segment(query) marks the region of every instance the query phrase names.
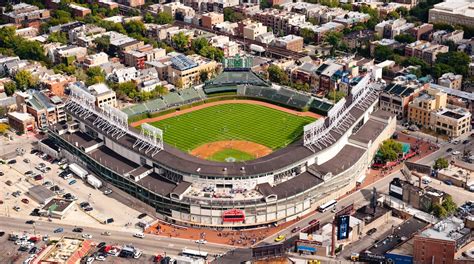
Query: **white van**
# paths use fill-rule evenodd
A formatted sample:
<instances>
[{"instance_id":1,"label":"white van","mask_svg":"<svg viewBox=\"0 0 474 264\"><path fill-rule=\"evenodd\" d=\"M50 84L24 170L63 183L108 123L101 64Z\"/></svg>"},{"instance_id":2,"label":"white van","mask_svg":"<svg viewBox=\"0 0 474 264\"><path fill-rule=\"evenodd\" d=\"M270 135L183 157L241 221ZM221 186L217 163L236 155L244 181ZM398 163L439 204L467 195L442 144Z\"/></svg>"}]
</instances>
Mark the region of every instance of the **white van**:
<instances>
[{"instance_id":1,"label":"white van","mask_svg":"<svg viewBox=\"0 0 474 264\"><path fill-rule=\"evenodd\" d=\"M422 183L425 184L429 184L431 181L430 177L426 176L423 176L421 179Z\"/></svg>"}]
</instances>

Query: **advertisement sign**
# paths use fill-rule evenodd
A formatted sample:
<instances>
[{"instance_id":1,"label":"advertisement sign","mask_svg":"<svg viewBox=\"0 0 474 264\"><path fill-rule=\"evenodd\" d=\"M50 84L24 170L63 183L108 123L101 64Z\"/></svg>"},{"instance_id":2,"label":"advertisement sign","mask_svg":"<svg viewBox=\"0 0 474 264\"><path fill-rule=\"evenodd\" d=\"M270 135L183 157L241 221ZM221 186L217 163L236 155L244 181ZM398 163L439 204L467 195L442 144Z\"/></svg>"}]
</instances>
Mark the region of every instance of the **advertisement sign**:
<instances>
[{"instance_id":1,"label":"advertisement sign","mask_svg":"<svg viewBox=\"0 0 474 264\"><path fill-rule=\"evenodd\" d=\"M337 227L338 229L337 234L337 238L338 240L347 239L349 236L349 222L350 216L348 215L337 216Z\"/></svg>"},{"instance_id":2,"label":"advertisement sign","mask_svg":"<svg viewBox=\"0 0 474 264\"><path fill-rule=\"evenodd\" d=\"M400 195L403 195L403 189L401 187L391 184L390 185L390 191L396 193Z\"/></svg>"}]
</instances>

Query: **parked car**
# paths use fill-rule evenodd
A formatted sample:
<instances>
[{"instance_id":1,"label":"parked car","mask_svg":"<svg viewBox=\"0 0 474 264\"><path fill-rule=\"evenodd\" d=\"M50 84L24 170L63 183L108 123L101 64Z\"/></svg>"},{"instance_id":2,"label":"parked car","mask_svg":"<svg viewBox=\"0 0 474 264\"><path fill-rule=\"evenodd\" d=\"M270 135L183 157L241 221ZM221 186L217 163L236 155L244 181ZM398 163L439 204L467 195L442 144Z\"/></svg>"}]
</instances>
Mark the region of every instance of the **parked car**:
<instances>
[{"instance_id":1,"label":"parked car","mask_svg":"<svg viewBox=\"0 0 474 264\"><path fill-rule=\"evenodd\" d=\"M445 151L448 152L452 152L454 150L451 148L449 148Z\"/></svg>"},{"instance_id":2,"label":"parked car","mask_svg":"<svg viewBox=\"0 0 474 264\"><path fill-rule=\"evenodd\" d=\"M85 208L84 207L84 211L89 212L89 211L93 211L93 207L89 206Z\"/></svg>"},{"instance_id":3,"label":"parked car","mask_svg":"<svg viewBox=\"0 0 474 264\"><path fill-rule=\"evenodd\" d=\"M88 234L83 234L82 237L88 239L92 239L92 235Z\"/></svg>"},{"instance_id":4,"label":"parked car","mask_svg":"<svg viewBox=\"0 0 474 264\"><path fill-rule=\"evenodd\" d=\"M280 235L276 237L274 241L277 242L279 242L285 239L287 237L284 235Z\"/></svg>"},{"instance_id":5,"label":"parked car","mask_svg":"<svg viewBox=\"0 0 474 264\"><path fill-rule=\"evenodd\" d=\"M451 180L446 180L443 182L447 185L452 185L453 184Z\"/></svg>"},{"instance_id":6,"label":"parked car","mask_svg":"<svg viewBox=\"0 0 474 264\"><path fill-rule=\"evenodd\" d=\"M294 233L298 232L301 228L302 227L296 227L292 229L291 232Z\"/></svg>"},{"instance_id":7,"label":"parked car","mask_svg":"<svg viewBox=\"0 0 474 264\"><path fill-rule=\"evenodd\" d=\"M101 248L105 246L106 246L106 242L100 242L97 246L97 248Z\"/></svg>"},{"instance_id":8,"label":"parked car","mask_svg":"<svg viewBox=\"0 0 474 264\"><path fill-rule=\"evenodd\" d=\"M309 224L310 225L311 225L316 223L320 220L314 219L310 221Z\"/></svg>"},{"instance_id":9,"label":"parked car","mask_svg":"<svg viewBox=\"0 0 474 264\"><path fill-rule=\"evenodd\" d=\"M471 141L469 140L467 140L467 139L463 141L462 144L467 144Z\"/></svg>"},{"instance_id":10,"label":"parked car","mask_svg":"<svg viewBox=\"0 0 474 264\"><path fill-rule=\"evenodd\" d=\"M19 206L14 206L13 209L14 210L18 212L22 210L21 209Z\"/></svg>"},{"instance_id":11,"label":"parked car","mask_svg":"<svg viewBox=\"0 0 474 264\"><path fill-rule=\"evenodd\" d=\"M406 130L402 130L402 133L409 135L411 133L409 131L405 129Z\"/></svg>"},{"instance_id":12,"label":"parked car","mask_svg":"<svg viewBox=\"0 0 474 264\"><path fill-rule=\"evenodd\" d=\"M147 214L146 213L142 213L136 218L141 219L147 216Z\"/></svg>"},{"instance_id":13,"label":"parked car","mask_svg":"<svg viewBox=\"0 0 474 264\"><path fill-rule=\"evenodd\" d=\"M102 232L101 235L108 236L109 236L112 234L108 231L104 231L106 232Z\"/></svg>"},{"instance_id":14,"label":"parked car","mask_svg":"<svg viewBox=\"0 0 474 264\"><path fill-rule=\"evenodd\" d=\"M458 151L454 151L453 150L452 155L458 155L462 152Z\"/></svg>"},{"instance_id":15,"label":"parked car","mask_svg":"<svg viewBox=\"0 0 474 264\"><path fill-rule=\"evenodd\" d=\"M372 228L368 230L366 234L370 236L370 235L374 234L377 230L376 228Z\"/></svg>"},{"instance_id":16,"label":"parked car","mask_svg":"<svg viewBox=\"0 0 474 264\"><path fill-rule=\"evenodd\" d=\"M29 200L27 198L23 198L21 201L26 204L29 204Z\"/></svg>"},{"instance_id":17,"label":"parked car","mask_svg":"<svg viewBox=\"0 0 474 264\"><path fill-rule=\"evenodd\" d=\"M28 220L24 223L29 224L33 224L36 222L33 220Z\"/></svg>"},{"instance_id":18,"label":"parked car","mask_svg":"<svg viewBox=\"0 0 474 264\"><path fill-rule=\"evenodd\" d=\"M136 233L132 236L139 238L143 238L142 239L146 236L142 233Z\"/></svg>"},{"instance_id":19,"label":"parked car","mask_svg":"<svg viewBox=\"0 0 474 264\"><path fill-rule=\"evenodd\" d=\"M36 175L34 178L34 180L38 181L43 179L45 178L41 175Z\"/></svg>"},{"instance_id":20,"label":"parked car","mask_svg":"<svg viewBox=\"0 0 474 264\"><path fill-rule=\"evenodd\" d=\"M196 240L195 243L200 244L206 244L207 242L207 241L203 239L198 239L200 240Z\"/></svg>"},{"instance_id":21,"label":"parked car","mask_svg":"<svg viewBox=\"0 0 474 264\"><path fill-rule=\"evenodd\" d=\"M55 229L53 232L54 233L61 233L65 230L64 229L60 227L60 228Z\"/></svg>"},{"instance_id":22,"label":"parked car","mask_svg":"<svg viewBox=\"0 0 474 264\"><path fill-rule=\"evenodd\" d=\"M74 179L72 180L67 184L72 185L76 183L78 181Z\"/></svg>"},{"instance_id":23,"label":"parked car","mask_svg":"<svg viewBox=\"0 0 474 264\"><path fill-rule=\"evenodd\" d=\"M9 165L15 164L18 162L14 159L10 160L8 162Z\"/></svg>"},{"instance_id":24,"label":"parked car","mask_svg":"<svg viewBox=\"0 0 474 264\"><path fill-rule=\"evenodd\" d=\"M79 227L75 227L75 229L74 227L72 231L78 233L82 233L83 232L83 228Z\"/></svg>"},{"instance_id":25,"label":"parked car","mask_svg":"<svg viewBox=\"0 0 474 264\"><path fill-rule=\"evenodd\" d=\"M111 189L108 189L104 190L103 194L104 192L104 195L108 195L112 193L113 191Z\"/></svg>"},{"instance_id":26,"label":"parked car","mask_svg":"<svg viewBox=\"0 0 474 264\"><path fill-rule=\"evenodd\" d=\"M12 186L13 184L14 183L10 180L7 180L5 183L7 184L5 185Z\"/></svg>"}]
</instances>

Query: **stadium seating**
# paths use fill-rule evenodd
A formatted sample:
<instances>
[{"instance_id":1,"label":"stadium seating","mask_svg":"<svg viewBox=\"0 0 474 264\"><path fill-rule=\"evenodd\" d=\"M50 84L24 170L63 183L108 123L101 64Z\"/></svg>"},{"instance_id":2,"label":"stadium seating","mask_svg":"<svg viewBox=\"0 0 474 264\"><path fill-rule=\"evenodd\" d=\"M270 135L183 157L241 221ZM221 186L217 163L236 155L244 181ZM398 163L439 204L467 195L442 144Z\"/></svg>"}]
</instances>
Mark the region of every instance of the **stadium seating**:
<instances>
[{"instance_id":1,"label":"stadium seating","mask_svg":"<svg viewBox=\"0 0 474 264\"><path fill-rule=\"evenodd\" d=\"M183 103L184 102L183 100L178 93L170 93L168 94L163 96L163 100L165 101L168 106L177 106Z\"/></svg>"},{"instance_id":2,"label":"stadium seating","mask_svg":"<svg viewBox=\"0 0 474 264\"><path fill-rule=\"evenodd\" d=\"M148 101L145 103L144 104L146 105L150 112L158 111L166 108L166 105L164 101L160 98L158 99L156 99Z\"/></svg>"},{"instance_id":3,"label":"stadium seating","mask_svg":"<svg viewBox=\"0 0 474 264\"><path fill-rule=\"evenodd\" d=\"M185 89L179 92L179 93L181 97L184 102L192 102L197 100L201 98L200 97L198 93L195 89L191 88L187 89Z\"/></svg>"},{"instance_id":4,"label":"stadium seating","mask_svg":"<svg viewBox=\"0 0 474 264\"><path fill-rule=\"evenodd\" d=\"M314 98L312 102L310 104L310 110L321 114L326 114L333 105L327 102L322 101L318 99Z\"/></svg>"}]
</instances>

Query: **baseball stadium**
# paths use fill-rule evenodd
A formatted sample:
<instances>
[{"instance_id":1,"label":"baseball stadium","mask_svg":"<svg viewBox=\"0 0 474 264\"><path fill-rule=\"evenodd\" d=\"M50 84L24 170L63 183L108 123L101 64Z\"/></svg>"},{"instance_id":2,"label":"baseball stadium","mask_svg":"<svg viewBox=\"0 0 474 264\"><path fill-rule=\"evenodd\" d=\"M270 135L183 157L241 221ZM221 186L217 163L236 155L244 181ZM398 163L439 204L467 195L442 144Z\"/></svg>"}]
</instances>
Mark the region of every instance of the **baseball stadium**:
<instances>
[{"instance_id":1,"label":"baseball stadium","mask_svg":"<svg viewBox=\"0 0 474 264\"><path fill-rule=\"evenodd\" d=\"M49 128L47 143L54 145L58 155L80 164L103 180L154 208L159 218L172 224L217 228L242 229L282 223L307 214L325 202L340 197L355 187L363 178L381 142L391 136L395 129L395 116L377 109L379 85L369 69L358 83L350 83L348 95L335 104L289 88L270 83L251 70L251 58L228 58L223 62L224 70L216 77L202 85L179 90L147 102L120 110L110 106L96 107L94 96L82 88L71 86L66 108L69 121ZM186 62L173 62L172 67L186 67Z\"/></svg>"}]
</instances>

